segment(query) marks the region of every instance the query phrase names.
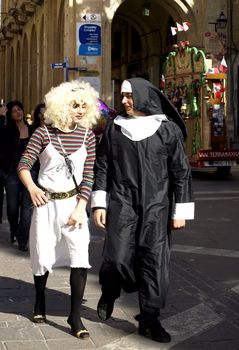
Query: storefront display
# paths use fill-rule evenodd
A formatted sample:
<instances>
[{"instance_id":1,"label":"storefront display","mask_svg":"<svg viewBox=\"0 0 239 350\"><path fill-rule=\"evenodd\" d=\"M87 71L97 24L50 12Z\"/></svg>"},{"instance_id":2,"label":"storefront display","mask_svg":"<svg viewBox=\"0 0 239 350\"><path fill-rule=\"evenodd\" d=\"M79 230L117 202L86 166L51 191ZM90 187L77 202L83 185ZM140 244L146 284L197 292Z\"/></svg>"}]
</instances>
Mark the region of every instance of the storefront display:
<instances>
[{"instance_id":1,"label":"storefront display","mask_svg":"<svg viewBox=\"0 0 239 350\"><path fill-rule=\"evenodd\" d=\"M204 167L208 166L225 167L229 167L239 162L239 150L230 150L228 145L226 111L226 81L227 77L225 73L208 73L208 69L212 70L211 64L211 60L207 59L203 51L193 47L189 47L188 42L180 42L168 56L165 64L164 75L165 81L164 88L164 92L181 114L186 124L188 131L188 137L186 143L186 148L190 162L193 167Z\"/></svg>"}]
</instances>

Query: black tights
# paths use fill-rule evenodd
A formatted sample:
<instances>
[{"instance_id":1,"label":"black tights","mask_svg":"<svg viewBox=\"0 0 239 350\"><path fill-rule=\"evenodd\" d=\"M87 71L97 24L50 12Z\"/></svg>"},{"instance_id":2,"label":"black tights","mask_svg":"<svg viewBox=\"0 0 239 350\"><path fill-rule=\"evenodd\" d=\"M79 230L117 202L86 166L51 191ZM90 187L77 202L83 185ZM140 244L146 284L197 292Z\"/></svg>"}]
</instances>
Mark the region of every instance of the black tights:
<instances>
[{"instance_id":1,"label":"black tights","mask_svg":"<svg viewBox=\"0 0 239 350\"><path fill-rule=\"evenodd\" d=\"M40 276L38 276L34 275L34 280L36 295L36 300L34 310L34 314L36 315L40 315L45 316L45 288L47 281L47 277L48 279L49 272L47 271L44 275Z\"/></svg>"},{"instance_id":2,"label":"black tights","mask_svg":"<svg viewBox=\"0 0 239 350\"><path fill-rule=\"evenodd\" d=\"M81 328L80 311L84 292L87 278L87 269L83 268L71 268L70 278L71 294L71 308L70 315L67 321L75 328ZM45 289L49 272L47 271L44 275L40 276L34 275L34 281L36 293L36 301L34 311L34 315L41 315L45 316Z\"/></svg>"},{"instance_id":3,"label":"black tights","mask_svg":"<svg viewBox=\"0 0 239 350\"><path fill-rule=\"evenodd\" d=\"M71 324L73 328L81 328L80 325L81 320L80 319L80 311L84 292L87 278L87 269L83 268L71 268L70 280L71 292L71 310L70 315L68 320L70 324Z\"/></svg>"}]
</instances>

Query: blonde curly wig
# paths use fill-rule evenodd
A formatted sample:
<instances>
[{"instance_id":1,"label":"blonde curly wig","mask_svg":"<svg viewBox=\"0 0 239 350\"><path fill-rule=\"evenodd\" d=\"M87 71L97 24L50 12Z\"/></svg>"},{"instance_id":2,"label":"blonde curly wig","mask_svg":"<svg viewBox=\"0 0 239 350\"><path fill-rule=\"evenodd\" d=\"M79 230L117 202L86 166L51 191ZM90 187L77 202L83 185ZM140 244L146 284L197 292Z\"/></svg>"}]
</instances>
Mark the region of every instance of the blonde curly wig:
<instances>
[{"instance_id":1,"label":"blonde curly wig","mask_svg":"<svg viewBox=\"0 0 239 350\"><path fill-rule=\"evenodd\" d=\"M73 107L75 103L84 102L86 105L86 113L84 117L83 116L80 122L80 125L85 128L91 128L98 123L97 122L100 117L99 106L98 93L88 82L76 80L62 83L59 86L51 88L51 89L45 96L46 110L44 114L45 123L52 126L56 128L62 129L71 125L75 114L75 111Z\"/></svg>"}]
</instances>

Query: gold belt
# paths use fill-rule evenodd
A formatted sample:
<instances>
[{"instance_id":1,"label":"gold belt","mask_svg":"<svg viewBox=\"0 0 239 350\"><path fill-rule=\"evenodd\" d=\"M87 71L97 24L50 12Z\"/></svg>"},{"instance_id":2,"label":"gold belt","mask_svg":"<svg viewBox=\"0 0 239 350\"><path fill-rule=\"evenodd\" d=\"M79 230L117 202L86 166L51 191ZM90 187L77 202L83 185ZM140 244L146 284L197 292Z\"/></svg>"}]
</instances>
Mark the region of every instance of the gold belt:
<instances>
[{"instance_id":1,"label":"gold belt","mask_svg":"<svg viewBox=\"0 0 239 350\"><path fill-rule=\"evenodd\" d=\"M67 192L53 192L45 188L38 184L37 185L38 187L42 189L45 193L45 194L48 198L49 199L57 200L60 199L64 199L69 198L77 194L78 192L76 188L73 189Z\"/></svg>"}]
</instances>

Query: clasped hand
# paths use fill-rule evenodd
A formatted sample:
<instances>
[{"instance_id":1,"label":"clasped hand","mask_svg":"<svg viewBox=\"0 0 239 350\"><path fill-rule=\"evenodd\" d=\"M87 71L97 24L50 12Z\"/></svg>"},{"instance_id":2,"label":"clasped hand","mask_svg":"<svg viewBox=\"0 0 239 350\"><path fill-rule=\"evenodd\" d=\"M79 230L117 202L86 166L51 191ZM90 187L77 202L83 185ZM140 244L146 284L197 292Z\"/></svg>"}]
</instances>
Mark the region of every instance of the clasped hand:
<instances>
[{"instance_id":1,"label":"clasped hand","mask_svg":"<svg viewBox=\"0 0 239 350\"><path fill-rule=\"evenodd\" d=\"M86 203L84 200L79 200L75 208L72 213L69 217L67 223L68 226L72 226L76 228L82 226L84 222L85 217L85 213ZM42 206L48 203L49 200L46 193L38 187L34 185L29 192L33 205L33 206L38 207Z\"/></svg>"}]
</instances>

